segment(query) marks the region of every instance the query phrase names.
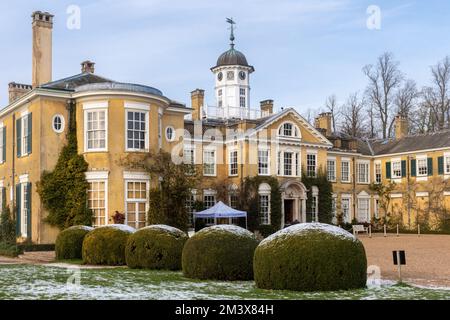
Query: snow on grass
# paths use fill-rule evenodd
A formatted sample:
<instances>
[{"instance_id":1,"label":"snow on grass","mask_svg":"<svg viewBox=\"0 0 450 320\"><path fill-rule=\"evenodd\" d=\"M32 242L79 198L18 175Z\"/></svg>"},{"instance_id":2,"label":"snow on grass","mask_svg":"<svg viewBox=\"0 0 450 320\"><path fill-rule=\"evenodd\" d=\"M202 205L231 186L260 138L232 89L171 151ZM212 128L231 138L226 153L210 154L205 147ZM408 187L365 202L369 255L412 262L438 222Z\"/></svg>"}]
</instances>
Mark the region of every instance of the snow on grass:
<instances>
[{"instance_id":1,"label":"snow on grass","mask_svg":"<svg viewBox=\"0 0 450 320\"><path fill-rule=\"evenodd\" d=\"M210 232L219 231L223 231L235 234L235 235L243 237L251 237L251 238L255 237L254 234L247 230L241 227L234 225L217 225L209 227L208 227L201 230L197 233L205 234Z\"/></svg>"},{"instance_id":2,"label":"snow on grass","mask_svg":"<svg viewBox=\"0 0 450 320\"><path fill-rule=\"evenodd\" d=\"M395 285L382 281L380 286L370 286L366 289L346 291L306 293L287 291L265 290L255 288L254 281L239 281L235 282L215 281L202 281L184 278L180 272L141 270L135 270L124 268L104 269L87 269L65 268L50 266L22 265L2 265L0 269L0 299L25 299L29 300L46 299L85 299L89 300L102 299L180 299L184 300L197 299L211 299L215 300L236 299L240 300L249 299L359 299L367 300L378 299L412 299L449 299L449 292L444 290L432 290L403 285ZM78 271L80 278L80 285L73 283L67 284L68 278L76 276Z\"/></svg>"},{"instance_id":3,"label":"snow on grass","mask_svg":"<svg viewBox=\"0 0 450 320\"><path fill-rule=\"evenodd\" d=\"M126 232L133 233L137 230L127 225L123 224L109 224L111 225L107 225L98 227L98 229L101 228L112 228L120 230Z\"/></svg>"},{"instance_id":4,"label":"snow on grass","mask_svg":"<svg viewBox=\"0 0 450 320\"><path fill-rule=\"evenodd\" d=\"M262 241L261 241L260 245L266 245L270 243L286 237L298 235L307 233L311 231L318 231L332 235L337 237L354 241L358 241L356 237L350 233L341 228L332 225L320 223L303 223L301 224L296 224L281 230L273 234Z\"/></svg>"}]
</instances>

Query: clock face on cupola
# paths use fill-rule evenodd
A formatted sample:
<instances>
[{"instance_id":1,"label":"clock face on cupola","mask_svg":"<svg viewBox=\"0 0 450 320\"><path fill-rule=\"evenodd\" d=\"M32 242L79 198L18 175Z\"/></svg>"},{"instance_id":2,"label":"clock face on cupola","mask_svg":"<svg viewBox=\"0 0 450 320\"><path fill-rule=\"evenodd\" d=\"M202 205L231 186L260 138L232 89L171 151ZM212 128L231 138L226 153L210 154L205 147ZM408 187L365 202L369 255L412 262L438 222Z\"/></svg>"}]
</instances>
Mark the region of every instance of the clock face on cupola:
<instances>
[{"instance_id":1,"label":"clock face on cupola","mask_svg":"<svg viewBox=\"0 0 450 320\"><path fill-rule=\"evenodd\" d=\"M250 107L250 94L249 75L254 71L254 67L248 64L246 57L243 53L235 49L234 39L234 26L235 22L231 19L226 20L231 25L230 44L230 49L219 56L216 65L211 70L215 76L215 85L216 107L220 108L224 118L246 118Z\"/></svg>"}]
</instances>

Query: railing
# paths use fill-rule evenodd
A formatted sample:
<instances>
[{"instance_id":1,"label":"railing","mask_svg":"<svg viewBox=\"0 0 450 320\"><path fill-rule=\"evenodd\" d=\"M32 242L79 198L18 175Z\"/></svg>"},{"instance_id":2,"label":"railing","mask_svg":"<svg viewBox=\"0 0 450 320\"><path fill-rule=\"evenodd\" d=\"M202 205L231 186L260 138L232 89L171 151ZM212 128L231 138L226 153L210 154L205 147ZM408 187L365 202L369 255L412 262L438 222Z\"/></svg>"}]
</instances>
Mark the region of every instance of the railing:
<instances>
[{"instance_id":1,"label":"railing","mask_svg":"<svg viewBox=\"0 0 450 320\"><path fill-rule=\"evenodd\" d=\"M219 119L228 119L232 118L243 119L258 119L264 116L260 110L256 109L240 108L232 107L224 108L213 106L208 106L204 108L206 118Z\"/></svg>"}]
</instances>

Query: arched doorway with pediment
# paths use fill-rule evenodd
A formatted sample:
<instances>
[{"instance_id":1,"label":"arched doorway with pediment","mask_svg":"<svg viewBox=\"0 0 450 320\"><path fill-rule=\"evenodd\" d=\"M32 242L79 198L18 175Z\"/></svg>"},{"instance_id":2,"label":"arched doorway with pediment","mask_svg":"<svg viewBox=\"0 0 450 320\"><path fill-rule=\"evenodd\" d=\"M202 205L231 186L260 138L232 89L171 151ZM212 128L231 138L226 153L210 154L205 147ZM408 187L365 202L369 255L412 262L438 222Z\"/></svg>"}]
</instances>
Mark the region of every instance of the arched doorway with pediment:
<instances>
[{"instance_id":1,"label":"arched doorway with pediment","mask_svg":"<svg viewBox=\"0 0 450 320\"><path fill-rule=\"evenodd\" d=\"M306 222L306 211L307 189L301 181L297 179L293 179L287 181L283 183L281 187L282 197L282 227L288 226L298 222L302 223Z\"/></svg>"}]
</instances>

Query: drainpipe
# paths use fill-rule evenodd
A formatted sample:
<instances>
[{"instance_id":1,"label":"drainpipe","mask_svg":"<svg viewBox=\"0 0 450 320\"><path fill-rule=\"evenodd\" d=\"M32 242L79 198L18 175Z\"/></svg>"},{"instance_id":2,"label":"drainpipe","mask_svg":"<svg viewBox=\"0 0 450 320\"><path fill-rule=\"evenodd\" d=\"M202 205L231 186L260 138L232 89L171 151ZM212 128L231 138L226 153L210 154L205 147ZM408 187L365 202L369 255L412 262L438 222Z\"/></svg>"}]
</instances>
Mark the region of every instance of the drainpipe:
<instances>
[{"instance_id":1,"label":"drainpipe","mask_svg":"<svg viewBox=\"0 0 450 320\"><path fill-rule=\"evenodd\" d=\"M407 156L407 165L406 163L407 171L407 195L408 193L407 199L408 203L407 204L408 224L409 227L411 227L411 189L410 182L411 184L410 171L410 165L412 157L411 156Z\"/></svg>"},{"instance_id":2,"label":"drainpipe","mask_svg":"<svg viewBox=\"0 0 450 320\"><path fill-rule=\"evenodd\" d=\"M16 132L15 134L16 128L16 120L15 113L13 113L12 120L12 159L11 180L11 186L12 192L10 192L11 198L11 204L10 209L11 207L13 211L13 215L16 219L16 213L14 209L15 208L14 203L15 205L15 158L16 138Z\"/></svg>"},{"instance_id":3,"label":"drainpipe","mask_svg":"<svg viewBox=\"0 0 450 320\"><path fill-rule=\"evenodd\" d=\"M353 164L352 183L352 193L353 197L352 201L353 215L353 219L356 219L356 200L357 202L356 195L356 159L354 156L352 159Z\"/></svg>"}]
</instances>

